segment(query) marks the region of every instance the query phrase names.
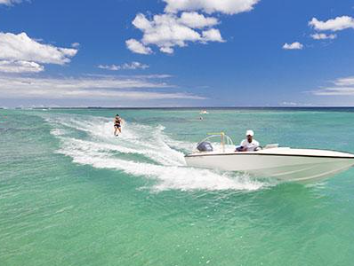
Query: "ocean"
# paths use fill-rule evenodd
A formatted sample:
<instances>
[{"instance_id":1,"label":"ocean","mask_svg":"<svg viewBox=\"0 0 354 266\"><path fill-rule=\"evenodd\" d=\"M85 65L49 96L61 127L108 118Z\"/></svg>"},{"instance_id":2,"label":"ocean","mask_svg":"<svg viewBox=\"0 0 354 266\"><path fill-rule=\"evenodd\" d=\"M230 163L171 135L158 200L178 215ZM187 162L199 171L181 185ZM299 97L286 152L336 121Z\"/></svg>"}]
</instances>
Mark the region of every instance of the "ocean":
<instances>
[{"instance_id":1,"label":"ocean","mask_svg":"<svg viewBox=\"0 0 354 266\"><path fill-rule=\"evenodd\" d=\"M278 143L283 146L337 150L354 153L354 109L321 108L293 109L233 109L212 109L200 120L199 109L86 109L0 110L0 266L74 265L165 266L221 265L354 265L354 168L324 182L312 184L280 183L256 179L244 174L187 168L183 157L209 132L224 131L237 144L242 140L247 129L255 130L255 137L261 144ZM123 132L119 137L113 137L113 118L117 112L124 119Z\"/></svg>"}]
</instances>

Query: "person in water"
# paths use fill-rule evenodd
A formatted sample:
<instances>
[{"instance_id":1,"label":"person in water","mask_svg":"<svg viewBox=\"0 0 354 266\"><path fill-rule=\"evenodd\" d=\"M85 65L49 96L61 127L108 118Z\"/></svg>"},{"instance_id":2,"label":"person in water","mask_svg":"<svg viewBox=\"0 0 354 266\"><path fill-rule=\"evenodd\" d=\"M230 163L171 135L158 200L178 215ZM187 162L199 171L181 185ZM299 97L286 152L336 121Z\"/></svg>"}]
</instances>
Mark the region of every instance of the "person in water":
<instances>
[{"instance_id":1,"label":"person in water","mask_svg":"<svg viewBox=\"0 0 354 266\"><path fill-rule=\"evenodd\" d=\"M243 140L240 145L236 149L236 151L242 152L247 151L255 151L259 150L260 146L259 142L254 139L253 140L254 132L251 130L247 130L246 135L246 139Z\"/></svg>"},{"instance_id":2,"label":"person in water","mask_svg":"<svg viewBox=\"0 0 354 266\"><path fill-rule=\"evenodd\" d=\"M114 135L117 136L119 135L118 132L120 133L122 132L121 129L122 120L119 115L120 114L117 114L114 119Z\"/></svg>"}]
</instances>

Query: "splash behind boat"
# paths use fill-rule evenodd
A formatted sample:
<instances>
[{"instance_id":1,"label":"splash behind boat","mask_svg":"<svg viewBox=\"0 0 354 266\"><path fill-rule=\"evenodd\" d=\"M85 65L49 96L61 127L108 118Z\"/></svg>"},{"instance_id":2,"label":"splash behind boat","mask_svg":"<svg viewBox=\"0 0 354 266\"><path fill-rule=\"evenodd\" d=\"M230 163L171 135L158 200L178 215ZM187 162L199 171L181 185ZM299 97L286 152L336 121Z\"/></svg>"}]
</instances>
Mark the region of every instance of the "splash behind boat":
<instances>
[{"instance_id":1,"label":"splash behind boat","mask_svg":"<svg viewBox=\"0 0 354 266\"><path fill-rule=\"evenodd\" d=\"M354 154L327 150L307 149L295 149L287 147L280 147L276 144L268 145L258 151L246 152L235 152L232 140L226 134L221 133L211 135L198 144L198 149L184 157L188 166L202 168L217 169L225 171L231 171L244 172L257 177L270 178L282 181L309 182L317 181L325 179L347 170L354 165ZM209 140L216 137L221 137L221 145L218 145L216 150Z\"/></svg>"}]
</instances>

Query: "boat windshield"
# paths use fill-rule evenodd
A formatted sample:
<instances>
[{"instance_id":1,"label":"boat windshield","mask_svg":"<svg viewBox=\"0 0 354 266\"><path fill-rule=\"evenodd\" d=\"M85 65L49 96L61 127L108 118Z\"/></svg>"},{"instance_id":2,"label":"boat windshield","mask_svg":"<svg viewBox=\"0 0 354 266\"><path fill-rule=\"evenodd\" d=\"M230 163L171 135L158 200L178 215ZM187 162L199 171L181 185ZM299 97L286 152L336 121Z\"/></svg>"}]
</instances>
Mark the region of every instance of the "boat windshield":
<instances>
[{"instance_id":1,"label":"boat windshield","mask_svg":"<svg viewBox=\"0 0 354 266\"><path fill-rule=\"evenodd\" d=\"M222 132L220 133L211 133L207 134L210 135L204 139L197 144L197 148L196 149L200 152L212 152L210 151L219 152L233 151L234 149L234 144L231 138L224 133Z\"/></svg>"}]
</instances>

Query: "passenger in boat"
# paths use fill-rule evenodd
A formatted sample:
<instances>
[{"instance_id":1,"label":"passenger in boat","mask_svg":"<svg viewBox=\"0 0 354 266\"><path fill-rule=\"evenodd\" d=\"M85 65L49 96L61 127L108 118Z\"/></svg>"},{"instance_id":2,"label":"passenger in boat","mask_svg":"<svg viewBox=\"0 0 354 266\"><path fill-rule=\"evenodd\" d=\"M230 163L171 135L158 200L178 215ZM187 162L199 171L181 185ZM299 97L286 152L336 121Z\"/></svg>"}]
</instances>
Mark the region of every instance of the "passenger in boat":
<instances>
[{"instance_id":1,"label":"passenger in boat","mask_svg":"<svg viewBox=\"0 0 354 266\"><path fill-rule=\"evenodd\" d=\"M118 136L118 130L120 134L121 132L121 128L122 120L118 114L117 114L114 119L114 135L117 136Z\"/></svg>"},{"instance_id":2,"label":"passenger in boat","mask_svg":"<svg viewBox=\"0 0 354 266\"><path fill-rule=\"evenodd\" d=\"M242 152L247 151L256 151L260 149L260 147L259 142L254 139L253 140L254 132L251 130L247 130L246 133L246 139L243 140L240 145L236 149L236 151Z\"/></svg>"}]
</instances>

